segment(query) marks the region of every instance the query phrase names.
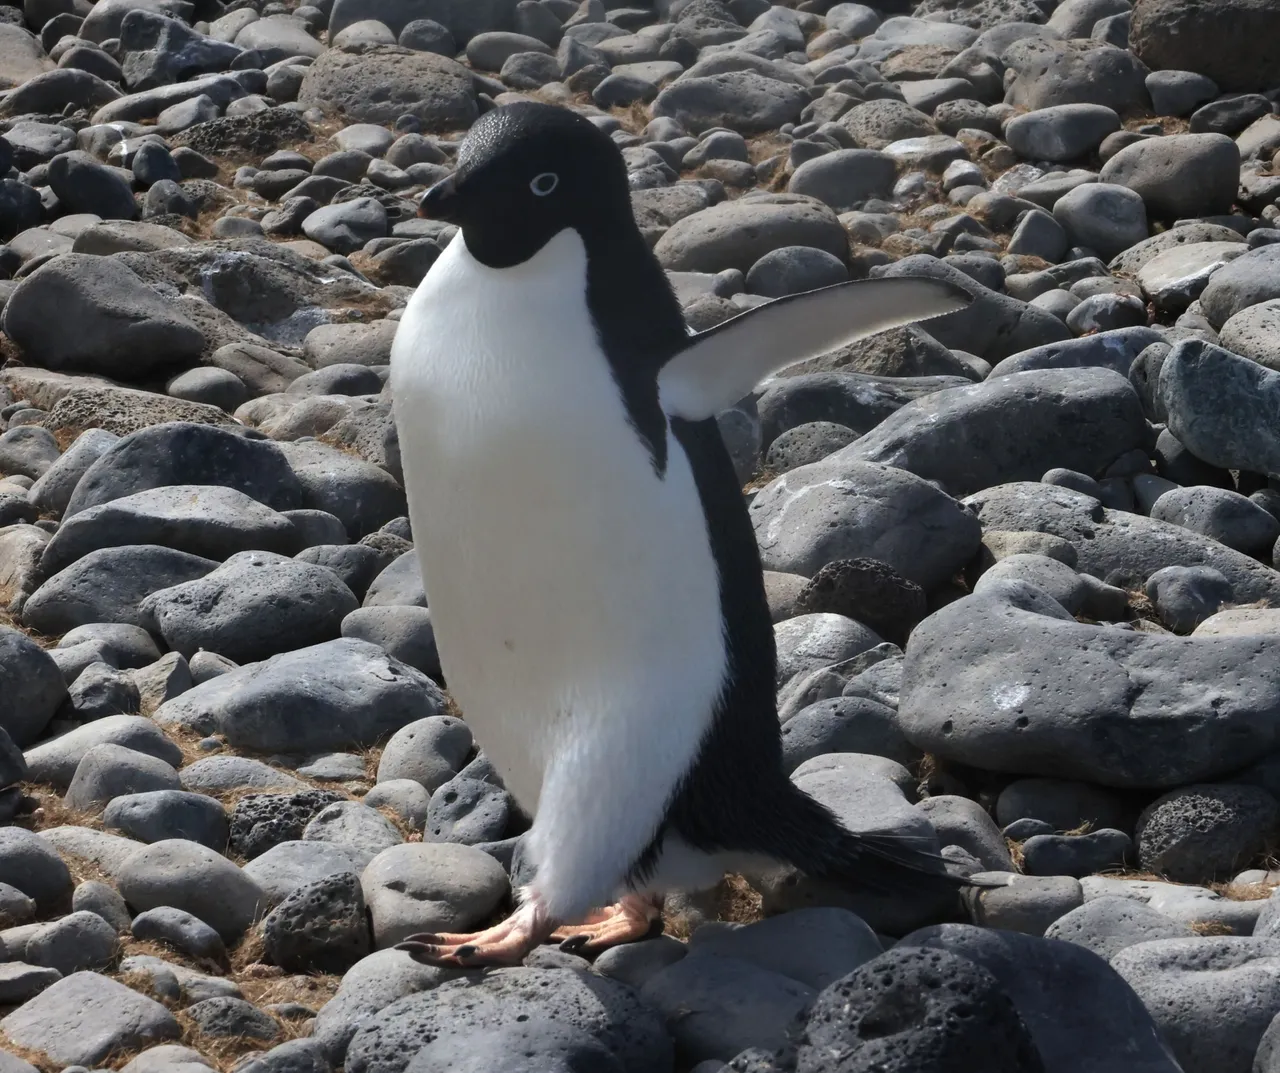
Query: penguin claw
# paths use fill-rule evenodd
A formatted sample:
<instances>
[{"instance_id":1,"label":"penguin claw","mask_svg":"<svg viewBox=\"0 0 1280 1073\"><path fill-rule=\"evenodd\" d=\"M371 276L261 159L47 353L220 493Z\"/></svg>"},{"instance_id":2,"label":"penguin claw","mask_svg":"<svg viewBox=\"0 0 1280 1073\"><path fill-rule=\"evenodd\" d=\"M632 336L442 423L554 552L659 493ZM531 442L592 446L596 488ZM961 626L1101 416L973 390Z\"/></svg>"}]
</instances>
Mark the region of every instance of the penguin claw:
<instances>
[{"instance_id":1,"label":"penguin claw","mask_svg":"<svg viewBox=\"0 0 1280 1073\"><path fill-rule=\"evenodd\" d=\"M560 949L569 953L579 954L599 952L610 947L640 940L662 931L661 905L655 900L634 894L626 896L613 906L591 914L587 923L562 927L551 933L551 940L560 942Z\"/></svg>"},{"instance_id":2,"label":"penguin claw","mask_svg":"<svg viewBox=\"0 0 1280 1073\"><path fill-rule=\"evenodd\" d=\"M413 935L395 946L420 963L465 968L495 965L518 965L533 948L546 940L554 925L540 914L526 910L518 911L496 926L474 933L422 933Z\"/></svg>"}]
</instances>

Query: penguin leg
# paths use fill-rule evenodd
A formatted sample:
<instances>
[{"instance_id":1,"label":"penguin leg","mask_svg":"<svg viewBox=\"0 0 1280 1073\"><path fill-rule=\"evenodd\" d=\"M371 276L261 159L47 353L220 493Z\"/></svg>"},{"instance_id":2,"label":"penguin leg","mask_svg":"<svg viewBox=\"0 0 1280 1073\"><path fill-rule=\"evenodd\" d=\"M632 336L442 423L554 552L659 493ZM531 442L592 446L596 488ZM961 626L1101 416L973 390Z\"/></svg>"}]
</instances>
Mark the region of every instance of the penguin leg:
<instances>
[{"instance_id":1,"label":"penguin leg","mask_svg":"<svg viewBox=\"0 0 1280 1073\"><path fill-rule=\"evenodd\" d=\"M655 931L655 925L660 931L662 898L650 895L628 894L608 908L591 913L584 923L561 927L552 932L550 938L561 943L562 949L572 953L589 953L601 951L610 947L646 938Z\"/></svg>"},{"instance_id":2,"label":"penguin leg","mask_svg":"<svg viewBox=\"0 0 1280 1073\"><path fill-rule=\"evenodd\" d=\"M493 965L519 965L528 953L548 939L557 924L536 899L531 899L498 925L475 933L418 933L396 945L396 949L405 950L414 960L427 964L469 967Z\"/></svg>"}]
</instances>

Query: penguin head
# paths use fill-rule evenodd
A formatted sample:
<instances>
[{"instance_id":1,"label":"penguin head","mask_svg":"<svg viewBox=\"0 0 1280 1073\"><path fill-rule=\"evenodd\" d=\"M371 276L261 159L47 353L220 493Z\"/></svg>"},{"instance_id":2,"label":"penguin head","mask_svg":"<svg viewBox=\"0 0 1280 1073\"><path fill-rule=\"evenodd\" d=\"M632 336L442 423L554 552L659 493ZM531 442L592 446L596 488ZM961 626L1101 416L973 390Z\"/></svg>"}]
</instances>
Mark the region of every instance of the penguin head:
<instances>
[{"instance_id":1,"label":"penguin head","mask_svg":"<svg viewBox=\"0 0 1280 1073\"><path fill-rule=\"evenodd\" d=\"M420 215L458 225L471 255L490 268L508 268L529 260L554 236L569 227L578 229L587 247L619 236L619 228L636 229L630 207L626 168L620 153L609 137L587 119L565 108L532 102L523 102L490 110L474 124L459 148L456 171L427 190L419 204Z\"/></svg>"}]
</instances>

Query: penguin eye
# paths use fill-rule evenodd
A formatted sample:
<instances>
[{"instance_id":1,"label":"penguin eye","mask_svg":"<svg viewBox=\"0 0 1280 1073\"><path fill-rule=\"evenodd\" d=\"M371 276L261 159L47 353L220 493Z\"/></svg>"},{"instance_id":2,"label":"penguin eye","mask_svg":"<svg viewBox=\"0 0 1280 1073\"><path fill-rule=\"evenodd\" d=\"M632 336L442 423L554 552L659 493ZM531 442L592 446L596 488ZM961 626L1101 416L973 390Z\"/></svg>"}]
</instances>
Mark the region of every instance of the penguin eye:
<instances>
[{"instance_id":1,"label":"penguin eye","mask_svg":"<svg viewBox=\"0 0 1280 1073\"><path fill-rule=\"evenodd\" d=\"M558 186L559 178L555 172L543 172L534 177L529 184L531 190L536 196L543 197L550 195Z\"/></svg>"}]
</instances>

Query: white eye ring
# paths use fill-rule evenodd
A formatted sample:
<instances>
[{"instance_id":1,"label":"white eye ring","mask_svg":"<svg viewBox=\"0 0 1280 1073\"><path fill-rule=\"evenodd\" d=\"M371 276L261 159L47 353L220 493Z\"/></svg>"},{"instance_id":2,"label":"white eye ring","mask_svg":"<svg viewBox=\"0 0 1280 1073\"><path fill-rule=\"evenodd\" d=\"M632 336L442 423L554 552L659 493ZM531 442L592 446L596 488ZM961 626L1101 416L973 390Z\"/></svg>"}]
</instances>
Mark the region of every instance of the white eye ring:
<instances>
[{"instance_id":1,"label":"white eye ring","mask_svg":"<svg viewBox=\"0 0 1280 1073\"><path fill-rule=\"evenodd\" d=\"M531 190L536 196L543 197L550 195L558 187L559 177L555 172L543 172L534 177L529 184Z\"/></svg>"}]
</instances>

